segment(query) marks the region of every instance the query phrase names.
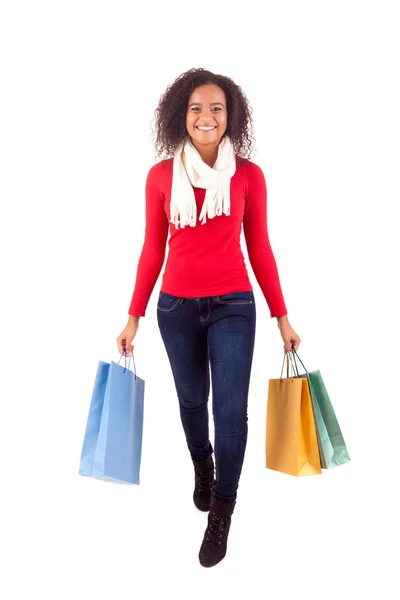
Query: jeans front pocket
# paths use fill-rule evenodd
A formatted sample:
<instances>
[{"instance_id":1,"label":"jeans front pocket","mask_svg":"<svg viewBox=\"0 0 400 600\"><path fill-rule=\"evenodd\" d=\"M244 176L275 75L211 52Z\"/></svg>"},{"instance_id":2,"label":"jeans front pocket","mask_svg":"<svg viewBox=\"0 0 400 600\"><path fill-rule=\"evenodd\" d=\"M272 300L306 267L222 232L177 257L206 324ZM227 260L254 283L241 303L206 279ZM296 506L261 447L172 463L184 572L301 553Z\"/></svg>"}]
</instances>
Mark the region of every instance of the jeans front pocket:
<instances>
[{"instance_id":1,"label":"jeans front pocket","mask_svg":"<svg viewBox=\"0 0 400 600\"><path fill-rule=\"evenodd\" d=\"M245 291L243 292L235 292L227 294L220 295L215 297L216 302L220 304L233 304L237 305L240 304L244 305L249 304L253 304L253 291Z\"/></svg>"},{"instance_id":2,"label":"jeans front pocket","mask_svg":"<svg viewBox=\"0 0 400 600\"><path fill-rule=\"evenodd\" d=\"M164 292L160 291L158 300L157 305L157 309L163 312L170 312L174 310L181 300L181 298L173 295L168 294Z\"/></svg>"}]
</instances>

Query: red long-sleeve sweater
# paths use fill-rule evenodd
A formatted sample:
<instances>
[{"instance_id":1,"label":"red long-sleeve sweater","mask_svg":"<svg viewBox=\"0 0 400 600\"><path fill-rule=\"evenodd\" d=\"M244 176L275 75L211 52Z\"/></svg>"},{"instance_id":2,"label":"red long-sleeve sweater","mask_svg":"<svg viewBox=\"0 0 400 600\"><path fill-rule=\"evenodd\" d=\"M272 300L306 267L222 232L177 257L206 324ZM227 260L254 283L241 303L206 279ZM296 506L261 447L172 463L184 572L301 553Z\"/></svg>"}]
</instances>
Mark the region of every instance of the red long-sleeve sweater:
<instances>
[{"instance_id":1,"label":"red long-sleeve sweater","mask_svg":"<svg viewBox=\"0 0 400 600\"><path fill-rule=\"evenodd\" d=\"M170 222L170 204L173 158L163 160L151 167L148 173L145 187L146 207L146 223L144 244L138 263L135 286L128 314L145 317L146 308L164 262L167 238L170 232L169 250L161 287L163 292L182 297L198 297L227 294L232 292L253 290L248 274L241 248L240 239L242 224L250 263L270 310L271 318L287 314L276 263L269 239L267 225L267 190L263 171L258 165L248 159L236 156L236 171L230 181L230 215L222 215L209 219L203 225L198 219L205 197L206 189L193 187L197 206L197 223L195 227L187 225L182 229Z\"/></svg>"}]
</instances>

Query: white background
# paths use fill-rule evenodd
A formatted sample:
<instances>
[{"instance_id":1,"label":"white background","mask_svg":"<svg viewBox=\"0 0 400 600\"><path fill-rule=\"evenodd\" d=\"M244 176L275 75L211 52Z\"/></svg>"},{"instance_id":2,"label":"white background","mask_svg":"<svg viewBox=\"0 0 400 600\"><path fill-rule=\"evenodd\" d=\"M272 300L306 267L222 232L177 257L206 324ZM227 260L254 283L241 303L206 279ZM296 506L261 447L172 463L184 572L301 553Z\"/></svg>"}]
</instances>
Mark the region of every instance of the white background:
<instances>
[{"instance_id":1,"label":"white background","mask_svg":"<svg viewBox=\"0 0 400 600\"><path fill-rule=\"evenodd\" d=\"M398 598L398 509L399 431L398 288L399 118L399 24L394 2L284 2L148 3L71 1L2 2L0 15L1 221L1 496L2 596L6 600L39 597L45 599L162 598L274 598ZM264 465L265 416L269 378L279 377L283 354L279 331L248 263L256 300L257 333L249 399L249 439L225 560L213 569L203 569L197 558L207 519L192 505L193 469L183 436L172 375L156 321L156 304L163 268L134 343L137 372L146 382L141 486L117 486L77 475L89 404L98 360L118 360L116 338L125 325L144 234L144 182L155 155L150 138L154 110L165 87L186 69L200 66L231 77L243 88L253 108L257 154L253 160L264 170L268 191L268 226L291 324L302 340L298 353L308 370L320 369L346 439L352 462L314 477L298 479L267 470Z\"/></svg>"}]
</instances>

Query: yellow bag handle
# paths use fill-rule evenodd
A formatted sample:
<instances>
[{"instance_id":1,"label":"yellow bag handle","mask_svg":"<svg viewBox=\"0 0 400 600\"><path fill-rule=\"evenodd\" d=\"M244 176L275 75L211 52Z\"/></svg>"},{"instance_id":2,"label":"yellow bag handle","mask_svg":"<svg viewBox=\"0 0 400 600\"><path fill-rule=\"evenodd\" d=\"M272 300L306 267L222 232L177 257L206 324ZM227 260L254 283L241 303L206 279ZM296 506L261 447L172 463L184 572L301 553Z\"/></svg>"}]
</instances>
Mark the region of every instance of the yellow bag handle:
<instances>
[{"instance_id":1,"label":"yellow bag handle","mask_svg":"<svg viewBox=\"0 0 400 600\"><path fill-rule=\"evenodd\" d=\"M280 377L281 380L285 361L287 358L287 378L289 378L289 357L290 359L290 363L292 368L293 376L296 377L296 372L297 370L297 377L299 377L299 374L297 369L297 365L293 359L291 353L292 352L287 352L284 356L282 366ZM296 370L295 369L296 366Z\"/></svg>"}]
</instances>

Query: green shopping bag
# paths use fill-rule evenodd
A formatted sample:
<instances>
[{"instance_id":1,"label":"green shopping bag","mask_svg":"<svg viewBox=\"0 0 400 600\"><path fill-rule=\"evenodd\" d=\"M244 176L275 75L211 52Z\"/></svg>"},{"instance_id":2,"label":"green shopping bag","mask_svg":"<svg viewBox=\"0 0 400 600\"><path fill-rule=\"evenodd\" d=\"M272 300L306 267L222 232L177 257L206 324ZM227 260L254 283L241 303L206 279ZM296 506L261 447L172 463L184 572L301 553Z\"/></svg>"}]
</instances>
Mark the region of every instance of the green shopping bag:
<instances>
[{"instance_id":1,"label":"green shopping bag","mask_svg":"<svg viewBox=\"0 0 400 600\"><path fill-rule=\"evenodd\" d=\"M322 378L320 371L314 371L308 372L305 367L294 348L292 348L293 358L298 378L307 378L309 386L313 409L317 435L317 441L320 454L321 468L327 469L344 464L350 460L349 454L337 419L327 391ZM298 358L305 371L305 374L299 374L295 357Z\"/></svg>"}]
</instances>

